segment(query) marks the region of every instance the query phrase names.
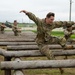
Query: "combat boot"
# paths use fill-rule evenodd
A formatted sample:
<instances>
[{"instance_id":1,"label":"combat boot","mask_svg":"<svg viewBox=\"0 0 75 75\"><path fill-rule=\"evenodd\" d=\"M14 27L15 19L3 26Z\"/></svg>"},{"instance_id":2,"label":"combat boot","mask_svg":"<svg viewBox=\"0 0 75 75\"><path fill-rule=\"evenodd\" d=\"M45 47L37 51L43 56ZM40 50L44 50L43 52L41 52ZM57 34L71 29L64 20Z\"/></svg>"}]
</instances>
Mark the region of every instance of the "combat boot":
<instances>
[{"instance_id":1,"label":"combat boot","mask_svg":"<svg viewBox=\"0 0 75 75\"><path fill-rule=\"evenodd\" d=\"M54 60L55 58L53 52L52 53L51 49L47 55L47 58L51 60Z\"/></svg>"},{"instance_id":2,"label":"combat boot","mask_svg":"<svg viewBox=\"0 0 75 75\"><path fill-rule=\"evenodd\" d=\"M62 48L66 50L69 49L73 49L73 45L66 45Z\"/></svg>"}]
</instances>

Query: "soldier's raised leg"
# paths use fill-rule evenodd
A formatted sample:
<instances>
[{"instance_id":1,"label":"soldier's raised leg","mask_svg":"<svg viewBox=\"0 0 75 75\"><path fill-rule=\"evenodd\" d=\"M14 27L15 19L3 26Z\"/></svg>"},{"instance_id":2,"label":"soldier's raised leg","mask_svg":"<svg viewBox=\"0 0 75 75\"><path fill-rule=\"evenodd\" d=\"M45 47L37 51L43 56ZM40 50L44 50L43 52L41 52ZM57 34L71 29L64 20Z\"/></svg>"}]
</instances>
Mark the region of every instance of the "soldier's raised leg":
<instances>
[{"instance_id":1,"label":"soldier's raised leg","mask_svg":"<svg viewBox=\"0 0 75 75\"><path fill-rule=\"evenodd\" d=\"M41 53L47 56L47 58L51 60L54 59L54 55L53 55L51 50L50 50L48 45L42 44L38 44L39 49Z\"/></svg>"},{"instance_id":2,"label":"soldier's raised leg","mask_svg":"<svg viewBox=\"0 0 75 75\"><path fill-rule=\"evenodd\" d=\"M73 47L73 45L68 45L66 44L67 40L66 41L65 37L61 38L60 37L58 44L60 44L64 50L68 49L72 49Z\"/></svg>"},{"instance_id":3,"label":"soldier's raised leg","mask_svg":"<svg viewBox=\"0 0 75 75\"><path fill-rule=\"evenodd\" d=\"M54 56L51 50L50 50L48 45L43 44L41 45L39 44L38 46L41 53L45 55L46 55L49 60L53 60L54 58ZM62 68L59 68L59 69L62 75L63 71L64 72Z\"/></svg>"},{"instance_id":4,"label":"soldier's raised leg","mask_svg":"<svg viewBox=\"0 0 75 75\"><path fill-rule=\"evenodd\" d=\"M52 43L52 44L60 44L61 46L64 46L66 42L66 39L65 38L52 37L51 35L50 40L48 42L45 43L50 44ZM64 70L62 68L59 68L60 72L62 74L64 73ZM52 52L51 52L51 55L54 57L54 55L52 54ZM46 46L47 47L47 46ZM49 47L48 47L49 48ZM46 49L47 49L47 48ZM49 54L48 55L49 55Z\"/></svg>"}]
</instances>

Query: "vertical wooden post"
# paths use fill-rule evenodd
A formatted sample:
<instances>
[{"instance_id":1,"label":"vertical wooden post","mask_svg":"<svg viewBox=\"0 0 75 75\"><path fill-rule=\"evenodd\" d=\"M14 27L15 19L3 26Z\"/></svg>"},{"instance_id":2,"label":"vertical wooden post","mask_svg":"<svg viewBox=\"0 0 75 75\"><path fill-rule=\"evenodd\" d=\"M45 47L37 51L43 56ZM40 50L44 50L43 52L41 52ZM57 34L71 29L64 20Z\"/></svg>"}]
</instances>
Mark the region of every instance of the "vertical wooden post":
<instances>
[{"instance_id":1,"label":"vertical wooden post","mask_svg":"<svg viewBox=\"0 0 75 75\"><path fill-rule=\"evenodd\" d=\"M23 71L21 70L15 70L14 73L14 75L24 75ZM20 58L15 58L15 61L21 61Z\"/></svg>"},{"instance_id":2,"label":"vertical wooden post","mask_svg":"<svg viewBox=\"0 0 75 75\"><path fill-rule=\"evenodd\" d=\"M11 75L11 70L5 70L4 74L7 75ZM4 61L11 61L11 58L9 57L4 57Z\"/></svg>"}]
</instances>

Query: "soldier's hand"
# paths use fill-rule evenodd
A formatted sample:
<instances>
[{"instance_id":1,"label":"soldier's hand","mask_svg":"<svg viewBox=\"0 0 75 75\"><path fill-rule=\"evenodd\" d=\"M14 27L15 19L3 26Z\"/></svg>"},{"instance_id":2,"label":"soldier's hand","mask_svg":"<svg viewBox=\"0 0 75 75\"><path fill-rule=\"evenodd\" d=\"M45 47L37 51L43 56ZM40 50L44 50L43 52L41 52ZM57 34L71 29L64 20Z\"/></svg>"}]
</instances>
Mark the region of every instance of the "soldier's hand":
<instances>
[{"instance_id":1,"label":"soldier's hand","mask_svg":"<svg viewBox=\"0 0 75 75\"><path fill-rule=\"evenodd\" d=\"M22 13L22 12L26 14L27 13L29 13L25 10L21 10L20 13Z\"/></svg>"},{"instance_id":2,"label":"soldier's hand","mask_svg":"<svg viewBox=\"0 0 75 75\"><path fill-rule=\"evenodd\" d=\"M72 31L72 34L75 34L75 31Z\"/></svg>"}]
</instances>

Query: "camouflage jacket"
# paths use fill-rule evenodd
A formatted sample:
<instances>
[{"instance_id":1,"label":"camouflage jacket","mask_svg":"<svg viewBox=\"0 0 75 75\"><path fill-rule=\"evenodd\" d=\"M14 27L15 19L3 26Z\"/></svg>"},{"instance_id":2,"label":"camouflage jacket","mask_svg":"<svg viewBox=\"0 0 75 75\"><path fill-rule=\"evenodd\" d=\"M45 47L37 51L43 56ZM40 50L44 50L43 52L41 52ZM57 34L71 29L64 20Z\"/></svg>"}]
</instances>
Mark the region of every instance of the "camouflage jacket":
<instances>
[{"instance_id":1,"label":"camouflage jacket","mask_svg":"<svg viewBox=\"0 0 75 75\"><path fill-rule=\"evenodd\" d=\"M19 26L14 26L13 24L12 29L13 31L17 31L18 27Z\"/></svg>"},{"instance_id":2,"label":"camouflage jacket","mask_svg":"<svg viewBox=\"0 0 75 75\"><path fill-rule=\"evenodd\" d=\"M0 31L4 31L4 28L6 28L0 25Z\"/></svg>"},{"instance_id":3,"label":"camouflage jacket","mask_svg":"<svg viewBox=\"0 0 75 75\"><path fill-rule=\"evenodd\" d=\"M53 29L62 27L66 25L73 25L74 23L75 22L71 22L63 21L65 22L61 21L56 21L50 24L46 24L45 19L40 19L33 14L34 13L28 12L26 15L32 20L36 23L37 27L37 31L36 42L40 44L40 43L44 43L44 42L49 40L51 36L51 32Z\"/></svg>"}]
</instances>

